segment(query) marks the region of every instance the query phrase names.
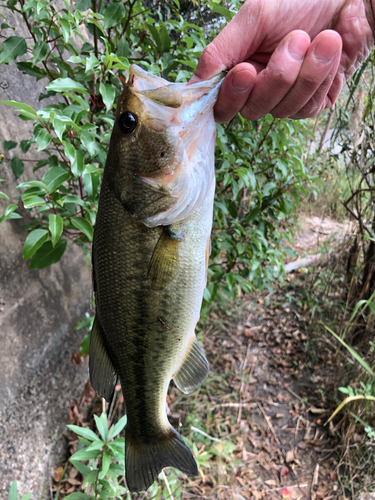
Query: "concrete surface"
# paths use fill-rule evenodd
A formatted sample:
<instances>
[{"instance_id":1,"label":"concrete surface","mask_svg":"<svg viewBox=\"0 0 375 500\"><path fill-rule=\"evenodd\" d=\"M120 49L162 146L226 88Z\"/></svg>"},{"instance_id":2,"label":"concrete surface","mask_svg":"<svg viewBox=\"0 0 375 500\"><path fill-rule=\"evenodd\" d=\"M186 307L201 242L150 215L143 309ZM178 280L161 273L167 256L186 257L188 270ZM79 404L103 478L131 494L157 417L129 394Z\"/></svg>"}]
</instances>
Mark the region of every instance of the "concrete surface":
<instances>
[{"instance_id":1,"label":"concrete surface","mask_svg":"<svg viewBox=\"0 0 375 500\"><path fill-rule=\"evenodd\" d=\"M17 478L19 493L33 492L32 499L49 498L48 477L64 453L64 438L58 438L65 427L67 415L73 398L79 399L88 375L87 365L77 366L71 362L70 355L79 349L82 333L74 330L74 326L89 311L90 273L81 251L69 244L66 252L59 263L51 267L33 272L22 259L22 250L26 235L21 219L0 223L0 461L0 499L8 499L6 488ZM14 65L2 65L0 69L0 100L10 100L23 101L37 109L47 104L46 100L38 102L39 93L43 91L47 81L35 83L35 79L21 74ZM32 125L19 119L15 109L0 104L0 152L3 152L3 140L14 140L18 142L31 136ZM32 177L32 163L25 162L25 172L18 181L14 179L9 162L0 165L0 177L6 180L0 187L11 198L17 196L15 185ZM35 146L26 155L18 149L6 153L7 157L35 158ZM25 33L26 26L18 18L16 34ZM1 215L7 202L1 199L0 210Z\"/></svg>"}]
</instances>

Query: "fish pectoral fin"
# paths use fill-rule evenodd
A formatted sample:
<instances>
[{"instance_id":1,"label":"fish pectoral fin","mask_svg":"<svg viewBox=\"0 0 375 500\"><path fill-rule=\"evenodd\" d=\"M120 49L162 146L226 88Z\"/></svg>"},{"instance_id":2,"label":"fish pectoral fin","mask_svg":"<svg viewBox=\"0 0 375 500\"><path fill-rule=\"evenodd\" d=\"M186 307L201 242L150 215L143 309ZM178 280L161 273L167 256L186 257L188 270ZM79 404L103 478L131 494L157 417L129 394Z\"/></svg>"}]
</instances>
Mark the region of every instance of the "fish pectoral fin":
<instances>
[{"instance_id":1,"label":"fish pectoral fin","mask_svg":"<svg viewBox=\"0 0 375 500\"><path fill-rule=\"evenodd\" d=\"M166 226L161 235L154 250L150 263L148 273L148 277L152 279L151 286L152 290L161 290L176 277L178 269L178 248L180 243L184 238L184 234L177 234L172 231L169 226Z\"/></svg>"},{"instance_id":2,"label":"fish pectoral fin","mask_svg":"<svg viewBox=\"0 0 375 500\"><path fill-rule=\"evenodd\" d=\"M126 481L128 489L132 492L137 492L146 490L153 484L164 467L170 466L176 468L190 476L198 475L197 465L192 453L177 432L171 426L168 432L155 437L155 439L146 441L136 438L126 426L125 435L125 463Z\"/></svg>"},{"instance_id":3,"label":"fish pectoral fin","mask_svg":"<svg viewBox=\"0 0 375 500\"><path fill-rule=\"evenodd\" d=\"M195 336L186 357L181 367L173 379L176 385L183 393L188 394L197 389L206 379L209 373L209 365L204 353L203 349L197 340Z\"/></svg>"},{"instance_id":4,"label":"fish pectoral fin","mask_svg":"<svg viewBox=\"0 0 375 500\"><path fill-rule=\"evenodd\" d=\"M102 328L97 317L95 318L91 334L89 353L89 369L91 384L95 391L109 403L112 399L117 380L117 374L113 364L107 352L104 342L104 338Z\"/></svg>"}]
</instances>

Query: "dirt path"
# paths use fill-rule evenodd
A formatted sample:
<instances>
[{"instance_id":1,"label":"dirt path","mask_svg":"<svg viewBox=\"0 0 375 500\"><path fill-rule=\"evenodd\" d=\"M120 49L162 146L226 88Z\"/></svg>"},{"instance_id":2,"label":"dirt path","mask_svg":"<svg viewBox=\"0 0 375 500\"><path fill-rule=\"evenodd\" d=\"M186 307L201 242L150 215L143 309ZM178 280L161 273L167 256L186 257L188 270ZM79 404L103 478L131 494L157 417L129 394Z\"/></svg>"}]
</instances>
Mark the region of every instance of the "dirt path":
<instances>
[{"instance_id":1,"label":"dirt path","mask_svg":"<svg viewBox=\"0 0 375 500\"><path fill-rule=\"evenodd\" d=\"M211 369L214 375L226 376L226 386L221 395L219 389L208 398L216 410L214 428L206 431L216 434L222 427L222 422L233 421L228 437L233 440L243 465L239 467L230 483L232 489L231 493L219 490L211 493L222 499L237 498L274 500L282 498L305 499L332 499L337 477L333 456L335 445L331 427L324 425L331 411L324 394L335 379L335 368L328 351L311 353L311 341L308 354L306 350L307 338L303 310L285 301L285 290L270 297L260 298L255 302L243 301L237 305L241 314L246 309L247 318L234 322L223 313L214 318L209 335L205 336L205 350L210 353ZM209 491L204 491L205 497L210 498Z\"/></svg>"}]
</instances>

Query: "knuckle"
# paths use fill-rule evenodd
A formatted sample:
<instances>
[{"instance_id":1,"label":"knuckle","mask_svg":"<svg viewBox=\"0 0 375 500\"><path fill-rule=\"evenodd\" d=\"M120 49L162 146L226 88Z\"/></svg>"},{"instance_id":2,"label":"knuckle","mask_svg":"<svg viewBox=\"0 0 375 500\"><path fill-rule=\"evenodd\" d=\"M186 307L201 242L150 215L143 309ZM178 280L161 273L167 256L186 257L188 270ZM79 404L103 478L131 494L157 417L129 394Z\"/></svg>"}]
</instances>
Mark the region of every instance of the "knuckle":
<instances>
[{"instance_id":1,"label":"knuckle","mask_svg":"<svg viewBox=\"0 0 375 500\"><path fill-rule=\"evenodd\" d=\"M219 56L219 53L215 43L213 42L206 46L202 52L201 57L202 58L199 58L207 63L214 63L218 60Z\"/></svg>"},{"instance_id":2,"label":"knuckle","mask_svg":"<svg viewBox=\"0 0 375 500\"><path fill-rule=\"evenodd\" d=\"M279 88L281 87L288 90L295 84L296 79L294 75L290 72L280 69L277 69L273 70L273 79L278 87Z\"/></svg>"},{"instance_id":3,"label":"knuckle","mask_svg":"<svg viewBox=\"0 0 375 500\"><path fill-rule=\"evenodd\" d=\"M301 93L309 94L310 93L312 94L323 82L317 76L313 74L308 74L310 75L305 75L300 77L300 81Z\"/></svg>"}]
</instances>

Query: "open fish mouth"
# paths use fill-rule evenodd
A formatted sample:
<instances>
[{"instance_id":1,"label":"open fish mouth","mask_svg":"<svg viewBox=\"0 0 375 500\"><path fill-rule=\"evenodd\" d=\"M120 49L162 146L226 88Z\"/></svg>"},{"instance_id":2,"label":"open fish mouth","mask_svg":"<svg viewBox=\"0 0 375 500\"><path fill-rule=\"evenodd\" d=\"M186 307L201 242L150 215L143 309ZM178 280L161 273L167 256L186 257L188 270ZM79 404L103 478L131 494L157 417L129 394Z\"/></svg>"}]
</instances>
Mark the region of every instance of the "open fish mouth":
<instances>
[{"instance_id":1,"label":"open fish mouth","mask_svg":"<svg viewBox=\"0 0 375 500\"><path fill-rule=\"evenodd\" d=\"M151 75L138 66L132 65L129 72L129 87L142 102L144 113L144 124L154 130L160 130L169 135L177 145L176 153L169 163L162 168L149 172L138 172L137 177L148 187L168 193L176 202L166 210L156 213L142 219L143 223L149 227L172 224L186 218L195 210L201 206L207 196L213 196L214 176L214 139L216 132L216 126L213 119L213 108L218 96L225 73L221 73L210 80L188 85L184 83L171 83L159 77Z\"/></svg>"}]
</instances>

